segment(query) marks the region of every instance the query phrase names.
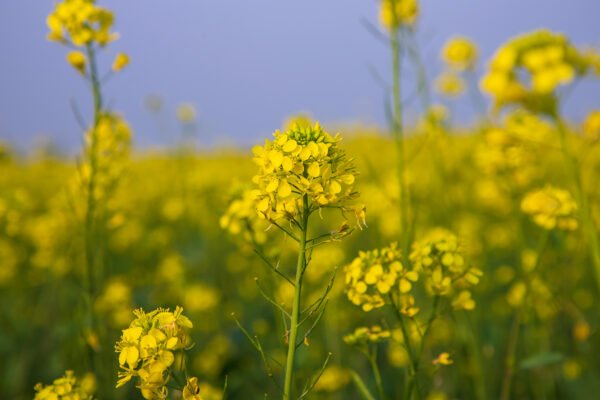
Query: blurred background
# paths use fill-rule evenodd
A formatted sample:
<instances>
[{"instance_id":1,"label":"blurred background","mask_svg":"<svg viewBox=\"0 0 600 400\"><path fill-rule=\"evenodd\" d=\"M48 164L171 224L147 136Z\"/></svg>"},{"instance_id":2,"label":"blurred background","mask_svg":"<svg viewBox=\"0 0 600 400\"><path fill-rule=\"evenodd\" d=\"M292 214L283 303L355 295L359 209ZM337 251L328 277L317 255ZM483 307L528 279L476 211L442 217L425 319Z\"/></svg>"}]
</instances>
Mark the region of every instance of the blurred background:
<instances>
[{"instance_id":1,"label":"blurred background","mask_svg":"<svg viewBox=\"0 0 600 400\"><path fill-rule=\"evenodd\" d=\"M204 146L233 144L250 146L279 126L284 117L304 110L326 123L354 123L386 125L383 109L384 92L373 77L372 70L389 77L389 49L365 30L365 20L378 28L377 0L232 1L165 0L105 0L102 4L116 13L116 31L122 35L101 59L108 63L117 51L129 52L132 62L119 79L106 85L108 100L127 117L134 129L136 145L144 147L174 144L168 127L179 103L189 102L197 108L199 123L198 142ZM83 80L73 76L72 71L64 67L65 55L58 44L45 40L47 28L44 20L56 1L52 0L0 1L0 52L2 56L0 80L0 138L24 150L44 136L69 153L75 153L80 144L80 133L69 103L76 100L85 115L89 99ZM567 3L559 0L459 0L447 1L423 0L418 37L430 80L440 69L439 53L447 38L459 34L472 38L480 47L482 62L486 62L500 44L510 37L542 27L567 34L575 44L599 46L600 26L597 22L600 6L597 0L574 0ZM565 104L567 117L581 119L598 97L600 82L592 81L577 88ZM474 119L467 95L461 101L453 102L451 110L457 123L469 123ZM148 96L161 98L165 117L159 123L146 107ZM409 117L418 112L418 101L407 103Z\"/></svg>"}]
</instances>

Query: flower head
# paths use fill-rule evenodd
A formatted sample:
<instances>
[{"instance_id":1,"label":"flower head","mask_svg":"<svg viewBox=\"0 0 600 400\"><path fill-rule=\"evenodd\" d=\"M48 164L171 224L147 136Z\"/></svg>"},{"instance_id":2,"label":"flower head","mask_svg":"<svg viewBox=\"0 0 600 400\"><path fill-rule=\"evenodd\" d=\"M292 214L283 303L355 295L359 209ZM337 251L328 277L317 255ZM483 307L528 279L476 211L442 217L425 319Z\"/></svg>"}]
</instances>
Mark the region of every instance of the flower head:
<instances>
[{"instance_id":1,"label":"flower head","mask_svg":"<svg viewBox=\"0 0 600 400\"><path fill-rule=\"evenodd\" d=\"M442 51L442 58L446 64L459 71L469 70L474 68L477 62L478 56L478 52L477 47L474 42L465 37L459 36L450 39L445 45Z\"/></svg>"},{"instance_id":2,"label":"flower head","mask_svg":"<svg viewBox=\"0 0 600 400\"><path fill-rule=\"evenodd\" d=\"M420 11L418 0L382 0L380 7L380 23L386 28L391 31L397 30L401 26L411 26L415 23Z\"/></svg>"},{"instance_id":3,"label":"flower head","mask_svg":"<svg viewBox=\"0 0 600 400\"><path fill-rule=\"evenodd\" d=\"M353 188L357 172L352 160L348 159L339 145L339 136L332 137L317 124L313 126L296 125L285 132L275 131L273 141L266 140L264 146L253 147L254 160L259 167L259 172L252 180L257 185L256 210L260 216L270 221L274 221L283 218L293 220L305 204L312 210L325 207L341 209L345 211L355 210L348 202L359 195Z\"/></svg>"},{"instance_id":4,"label":"flower head","mask_svg":"<svg viewBox=\"0 0 600 400\"><path fill-rule=\"evenodd\" d=\"M409 270L400 262L400 252L395 242L388 247L367 251L360 251L358 257L345 267L346 279L346 290L348 299L354 304L361 307L366 312L384 305L389 294L393 291L405 295L411 290L413 282L418 280L417 271Z\"/></svg>"},{"instance_id":5,"label":"flower head","mask_svg":"<svg viewBox=\"0 0 600 400\"><path fill-rule=\"evenodd\" d=\"M128 64L129 64L130 60L129 56L125 53L119 52L116 56L114 60L112 65L112 69L114 72L118 72L125 68Z\"/></svg>"},{"instance_id":6,"label":"flower head","mask_svg":"<svg viewBox=\"0 0 600 400\"><path fill-rule=\"evenodd\" d=\"M72 51L67 54L67 60L69 64L81 74L84 75L87 62L86 57L82 52L78 51Z\"/></svg>"},{"instance_id":7,"label":"flower head","mask_svg":"<svg viewBox=\"0 0 600 400\"><path fill-rule=\"evenodd\" d=\"M390 339L391 335L390 331L382 329L380 326L376 325L371 327L360 327L355 329L353 333L344 336L343 338L344 342L350 345L355 346L363 346L372 343L377 343L385 341Z\"/></svg>"},{"instance_id":8,"label":"flower head","mask_svg":"<svg viewBox=\"0 0 600 400\"><path fill-rule=\"evenodd\" d=\"M521 210L530 216L536 224L548 230L556 229L565 230L574 230L578 228L577 213L577 205L569 192L565 190L553 187L549 185L543 188L534 190L526 194L521 203Z\"/></svg>"},{"instance_id":9,"label":"flower head","mask_svg":"<svg viewBox=\"0 0 600 400\"><path fill-rule=\"evenodd\" d=\"M461 95L464 91L465 85L463 80L460 76L455 73L449 72L445 72L438 76L435 82L437 90L441 93L447 96L452 97L457 97Z\"/></svg>"},{"instance_id":10,"label":"flower head","mask_svg":"<svg viewBox=\"0 0 600 400\"><path fill-rule=\"evenodd\" d=\"M69 370L65 372L65 376L55 379L51 385L45 385L38 383L34 388L36 392L34 400L92 400L92 393L82 386L81 382L75 377L74 372Z\"/></svg>"},{"instance_id":11,"label":"flower head","mask_svg":"<svg viewBox=\"0 0 600 400\"><path fill-rule=\"evenodd\" d=\"M444 229L436 228L428 233L420 240L414 243L410 257L415 269L426 276L426 286L433 294L443 296L452 294L454 288L460 288L469 287L478 283L482 272L478 269L470 267L466 264L458 238L452 233Z\"/></svg>"},{"instance_id":12,"label":"flower head","mask_svg":"<svg viewBox=\"0 0 600 400\"><path fill-rule=\"evenodd\" d=\"M138 377L138 387L145 399L164 399L168 393L166 385L169 379L169 370L175 359L174 352L188 348L190 344L190 340L188 330L193 326L190 320L182 314L183 308L177 307L174 312L160 308L148 313L140 309L134 311L136 319L130 323L129 328L123 330L121 338L116 344L115 348L119 356L120 373L117 387L123 386L134 377Z\"/></svg>"},{"instance_id":13,"label":"flower head","mask_svg":"<svg viewBox=\"0 0 600 400\"><path fill-rule=\"evenodd\" d=\"M497 108L512 104L519 104L535 111L550 113L555 111L556 103L555 92L558 87L568 84L576 77L584 75L590 68L589 59L573 45L569 41L564 35L554 33L548 30L539 30L512 39L498 50L490 63L489 70L481 82L482 89L491 95Z\"/></svg>"},{"instance_id":14,"label":"flower head","mask_svg":"<svg viewBox=\"0 0 600 400\"><path fill-rule=\"evenodd\" d=\"M117 38L116 34L111 32L114 19L113 13L106 9L95 5L93 0L64 0L61 2L57 3L54 10L47 18L47 24L50 30L48 37L49 40L69 43L78 47L83 47L90 44L96 43L101 46L104 46Z\"/></svg>"}]
</instances>

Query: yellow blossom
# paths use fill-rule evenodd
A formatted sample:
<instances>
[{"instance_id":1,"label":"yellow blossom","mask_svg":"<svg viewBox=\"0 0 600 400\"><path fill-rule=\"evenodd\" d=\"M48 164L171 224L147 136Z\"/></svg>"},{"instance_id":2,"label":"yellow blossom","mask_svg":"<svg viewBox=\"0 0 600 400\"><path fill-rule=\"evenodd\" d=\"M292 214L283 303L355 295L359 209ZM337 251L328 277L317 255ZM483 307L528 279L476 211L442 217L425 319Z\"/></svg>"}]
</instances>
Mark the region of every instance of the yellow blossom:
<instances>
[{"instance_id":1,"label":"yellow blossom","mask_svg":"<svg viewBox=\"0 0 600 400\"><path fill-rule=\"evenodd\" d=\"M473 41L465 37L457 36L458 37L451 38L445 45L442 51L442 57L445 63L456 70L461 71L473 69L477 63L478 53L477 47Z\"/></svg>"},{"instance_id":2,"label":"yellow blossom","mask_svg":"<svg viewBox=\"0 0 600 400\"><path fill-rule=\"evenodd\" d=\"M84 75L85 74L86 64L87 64L86 57L82 52L78 51L72 51L67 54L67 60L72 67L77 70L80 74Z\"/></svg>"},{"instance_id":3,"label":"yellow blossom","mask_svg":"<svg viewBox=\"0 0 600 400\"><path fill-rule=\"evenodd\" d=\"M129 63L130 59L128 55L124 53L120 52L118 52L114 60L112 65L112 69L114 72L118 72L125 68Z\"/></svg>"}]
</instances>

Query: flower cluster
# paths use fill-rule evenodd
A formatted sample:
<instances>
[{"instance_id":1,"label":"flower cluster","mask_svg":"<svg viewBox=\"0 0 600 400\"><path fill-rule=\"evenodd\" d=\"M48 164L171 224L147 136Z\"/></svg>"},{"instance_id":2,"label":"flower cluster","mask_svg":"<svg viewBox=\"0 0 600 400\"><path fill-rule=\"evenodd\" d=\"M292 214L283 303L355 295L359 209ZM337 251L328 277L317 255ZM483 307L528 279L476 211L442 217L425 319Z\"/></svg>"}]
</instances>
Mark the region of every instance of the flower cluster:
<instances>
[{"instance_id":1,"label":"flower cluster","mask_svg":"<svg viewBox=\"0 0 600 400\"><path fill-rule=\"evenodd\" d=\"M197 377L192 377L187 379L186 386L184 387L182 392L183 400L223 400L223 393L219 390L205 384L200 384Z\"/></svg>"},{"instance_id":2,"label":"flower cluster","mask_svg":"<svg viewBox=\"0 0 600 400\"><path fill-rule=\"evenodd\" d=\"M425 235L423 239L414 243L410 258L415 269L426 276L426 286L429 291L436 295L444 296L454 294L455 289L463 289L477 284L482 274L481 270L469 267L465 261L460 244L456 235L444 229L436 228ZM470 292L463 290L454 296L454 308L473 309L475 305L470 296Z\"/></svg>"},{"instance_id":3,"label":"flower cluster","mask_svg":"<svg viewBox=\"0 0 600 400\"><path fill-rule=\"evenodd\" d=\"M593 141L600 139L600 110L593 110L587 115L584 121L583 126L583 132L586 138Z\"/></svg>"},{"instance_id":4,"label":"flower cluster","mask_svg":"<svg viewBox=\"0 0 600 400\"><path fill-rule=\"evenodd\" d=\"M346 281L346 290L348 299L354 304L361 307L366 312L383 306L386 302L386 296L391 293L393 289L397 289L400 294L407 294L412 289L412 282L418 281L418 275L416 271L409 270L400 262L400 252L395 242L388 247L367 251L360 251L358 257L345 267Z\"/></svg>"},{"instance_id":5,"label":"flower cluster","mask_svg":"<svg viewBox=\"0 0 600 400\"><path fill-rule=\"evenodd\" d=\"M418 0L382 0L380 7L380 22L385 28L391 31L395 31L401 26L411 26L415 23L420 11Z\"/></svg>"},{"instance_id":6,"label":"flower cluster","mask_svg":"<svg viewBox=\"0 0 600 400\"><path fill-rule=\"evenodd\" d=\"M112 12L104 8L95 5L93 0L64 0L55 6L54 11L47 17L47 24L50 30L48 37L49 40L62 42L71 44L78 47L82 47L94 43L104 46L117 38L116 34L111 32L114 20L114 16Z\"/></svg>"},{"instance_id":7,"label":"flower cluster","mask_svg":"<svg viewBox=\"0 0 600 400\"><path fill-rule=\"evenodd\" d=\"M484 135L484 141L477 149L475 156L477 164L485 174L497 182L497 178L508 179L510 186L521 188L529 185L539 174L539 166L536 161L535 150L537 145L547 143L551 140L553 134L551 125L534 114L523 110L517 110L507 115L503 127L496 127L488 129Z\"/></svg>"},{"instance_id":8,"label":"flower cluster","mask_svg":"<svg viewBox=\"0 0 600 400\"><path fill-rule=\"evenodd\" d=\"M474 42L465 37L459 36L450 39L445 45L442 51L442 59L448 66L458 71L470 70L474 68L478 59L478 49Z\"/></svg>"},{"instance_id":9,"label":"flower cluster","mask_svg":"<svg viewBox=\"0 0 600 400\"><path fill-rule=\"evenodd\" d=\"M254 146L254 160L259 167L259 173L252 179L259 189L256 198L256 211L270 222L281 218L294 219L302 208L304 200L308 201L307 206L312 210L323 207L349 209L348 201L357 198L358 194L354 189L354 184L357 173L353 161L347 157L338 144L341 139L337 136L333 137L316 124L308 127L296 125L284 133L278 130L274 134L274 141L266 140L265 146Z\"/></svg>"},{"instance_id":10,"label":"flower cluster","mask_svg":"<svg viewBox=\"0 0 600 400\"><path fill-rule=\"evenodd\" d=\"M543 112L554 112L555 100L554 92L560 86L570 83L575 77L584 75L590 67L588 60L564 35L554 33L548 30L540 30L517 37L511 40L499 49L491 61L489 71L481 82L482 89L492 96L497 108L510 104L521 104L533 110Z\"/></svg>"},{"instance_id":11,"label":"flower cluster","mask_svg":"<svg viewBox=\"0 0 600 400\"><path fill-rule=\"evenodd\" d=\"M120 372L117 387L123 386L134 377L138 377L138 387L145 399L166 399L168 391L166 386L170 376L170 368L175 359L174 351L189 349L190 341L188 330L193 326L190 320L182 314L183 308L177 307L174 312L160 308L146 314L142 309L134 311L136 318L127 329L123 330L121 338L114 347L119 355Z\"/></svg>"},{"instance_id":12,"label":"flower cluster","mask_svg":"<svg viewBox=\"0 0 600 400\"><path fill-rule=\"evenodd\" d=\"M104 113L100 116L97 126L90 128L85 136L85 147L84 162L80 169L78 185L86 190L92 189L94 198L98 201L108 197L108 193L113 189L122 173L130 153L132 132L126 121L116 113ZM93 179L93 188L89 183ZM92 172L96 175L91 176Z\"/></svg>"},{"instance_id":13,"label":"flower cluster","mask_svg":"<svg viewBox=\"0 0 600 400\"><path fill-rule=\"evenodd\" d=\"M75 378L74 372L69 370L65 372L64 376L54 380L52 384L44 386L43 384L39 383L34 388L36 392L34 400L92 400L92 391Z\"/></svg>"},{"instance_id":14,"label":"flower cluster","mask_svg":"<svg viewBox=\"0 0 600 400\"><path fill-rule=\"evenodd\" d=\"M391 336L390 330L383 330L380 326L376 325L371 327L362 327L356 328L354 332L343 337L344 342L350 345L355 346L363 346L372 343L377 343L382 342L388 340Z\"/></svg>"},{"instance_id":15,"label":"flower cluster","mask_svg":"<svg viewBox=\"0 0 600 400\"><path fill-rule=\"evenodd\" d=\"M576 203L568 191L548 185L543 188L534 190L525 195L521 203L521 207L522 211L530 216L536 224L548 230L556 229L574 231L578 226L578 222L576 218L578 208Z\"/></svg>"},{"instance_id":16,"label":"flower cluster","mask_svg":"<svg viewBox=\"0 0 600 400\"><path fill-rule=\"evenodd\" d=\"M256 198L260 195L260 191L256 190L244 190L230 202L227 210L221 217L219 221L220 227L232 235L241 235L246 242L256 244L263 244L266 240L266 228L264 219L260 218L256 211Z\"/></svg>"}]
</instances>

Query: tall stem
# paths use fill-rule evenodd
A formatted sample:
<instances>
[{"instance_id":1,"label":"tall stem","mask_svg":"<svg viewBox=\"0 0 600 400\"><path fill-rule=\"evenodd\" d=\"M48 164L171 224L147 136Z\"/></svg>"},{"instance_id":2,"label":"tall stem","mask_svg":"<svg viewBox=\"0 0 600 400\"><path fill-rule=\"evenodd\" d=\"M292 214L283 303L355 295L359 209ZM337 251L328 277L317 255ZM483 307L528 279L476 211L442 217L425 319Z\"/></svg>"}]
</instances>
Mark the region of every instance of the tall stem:
<instances>
[{"instance_id":1,"label":"tall stem","mask_svg":"<svg viewBox=\"0 0 600 400\"><path fill-rule=\"evenodd\" d=\"M368 357L373 373L379 398L379 400L386 400L385 392L383 386L381 375L377 361L377 347L375 347L374 351L369 353Z\"/></svg>"},{"instance_id":2,"label":"tall stem","mask_svg":"<svg viewBox=\"0 0 600 400\"><path fill-rule=\"evenodd\" d=\"M405 156L403 126L401 92L401 59L399 29L397 29L391 32L392 67L393 83L392 93L393 109L392 134L395 142L397 155L397 175L399 190L400 223L401 231L401 244L404 254L408 254L410 239L409 225L408 221L409 201L409 197L406 182L406 175L405 166L406 160Z\"/></svg>"},{"instance_id":3,"label":"tall stem","mask_svg":"<svg viewBox=\"0 0 600 400\"><path fill-rule=\"evenodd\" d=\"M302 281L306 265L306 245L309 214L308 200L307 195L303 195L303 209L301 215L301 227L299 247L299 251L297 261L295 283L295 288L291 319L290 324L290 331L288 339L288 349L286 365L283 399L288 400L291 398L293 377L294 359L295 357L299 315L301 295Z\"/></svg>"},{"instance_id":4,"label":"tall stem","mask_svg":"<svg viewBox=\"0 0 600 400\"><path fill-rule=\"evenodd\" d=\"M96 201L95 197L97 168L97 145L98 147L97 128L101 117L102 109L102 100L101 87L97 69L95 49L89 43L86 48L87 56L89 60L91 86L93 98L93 123L89 139L89 147L87 155L89 159L89 173L86 190L85 226L84 236L85 270L87 281L87 289L88 295L87 304L88 320L93 334L97 334L96 329L97 326L94 313L94 299L97 288L96 276L97 272L95 267L96 263L95 253L96 219ZM100 372L96 365L95 349L88 345L88 354L90 367L96 375L100 375Z\"/></svg>"},{"instance_id":5,"label":"tall stem","mask_svg":"<svg viewBox=\"0 0 600 400\"><path fill-rule=\"evenodd\" d=\"M576 192L575 194L578 205L580 208L580 216L589 244L590 254L594 271L599 293L600 291L600 246L597 229L593 220L587 196L586 196L579 167L575 158L570 152L567 145L567 130L563 121L558 112L556 111L552 113L552 117L557 127L559 135L561 149L565 162L567 168L575 185Z\"/></svg>"}]
</instances>

